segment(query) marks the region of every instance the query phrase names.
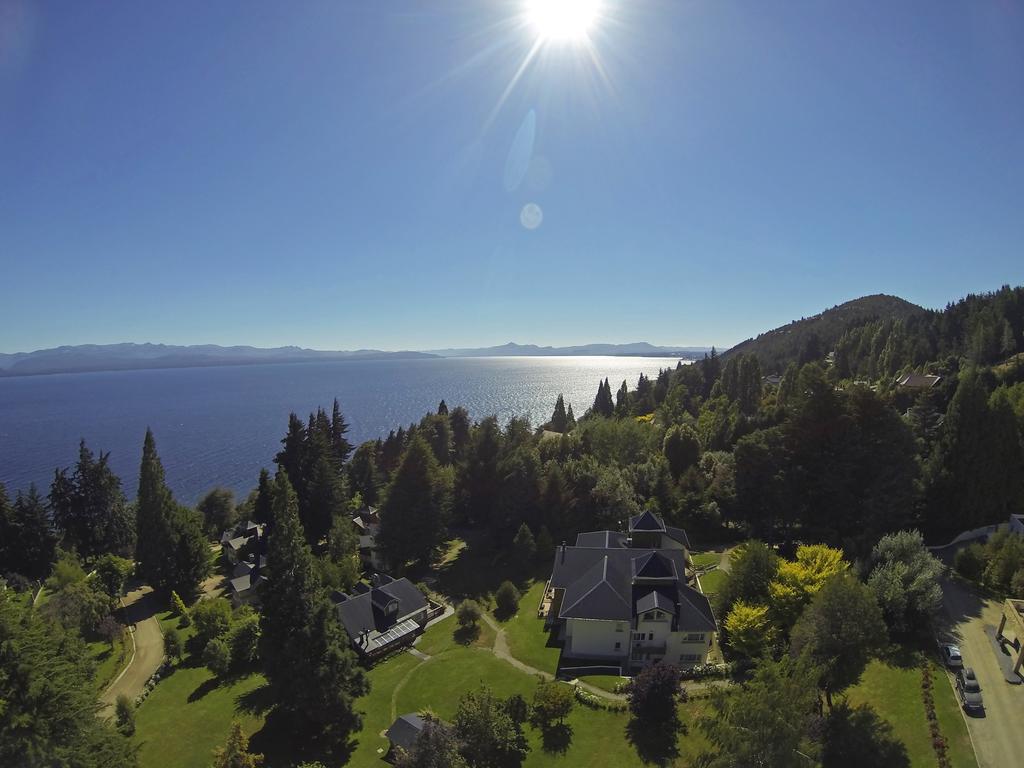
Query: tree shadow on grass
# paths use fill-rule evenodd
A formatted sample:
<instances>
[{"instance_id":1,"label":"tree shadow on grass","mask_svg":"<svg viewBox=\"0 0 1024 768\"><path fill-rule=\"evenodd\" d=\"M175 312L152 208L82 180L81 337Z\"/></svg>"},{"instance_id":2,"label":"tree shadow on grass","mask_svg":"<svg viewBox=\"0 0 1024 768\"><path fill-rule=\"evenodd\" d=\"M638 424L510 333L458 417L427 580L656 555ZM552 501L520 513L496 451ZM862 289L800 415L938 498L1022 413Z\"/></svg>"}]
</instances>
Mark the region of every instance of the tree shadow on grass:
<instances>
[{"instance_id":1,"label":"tree shadow on grass","mask_svg":"<svg viewBox=\"0 0 1024 768\"><path fill-rule=\"evenodd\" d=\"M573 735L573 730L570 724L560 723L562 724L555 724L542 730L542 748L544 752L555 754L564 754L568 749L571 744Z\"/></svg>"},{"instance_id":2,"label":"tree shadow on grass","mask_svg":"<svg viewBox=\"0 0 1024 768\"><path fill-rule=\"evenodd\" d=\"M262 715L270 711L274 704L273 692L269 684L265 684L256 688L238 695L235 700L236 710L255 716Z\"/></svg>"},{"instance_id":3,"label":"tree shadow on grass","mask_svg":"<svg viewBox=\"0 0 1024 768\"><path fill-rule=\"evenodd\" d=\"M847 702L840 702L829 716L825 724L823 764L832 768L857 768L868 765L878 768L910 768L910 762L905 745L892 734L892 726L867 705L852 707Z\"/></svg>"},{"instance_id":4,"label":"tree shadow on grass","mask_svg":"<svg viewBox=\"0 0 1024 768\"><path fill-rule=\"evenodd\" d=\"M211 677L199 685L189 694L188 701L190 703L200 700L220 686L221 682L219 678L215 677Z\"/></svg>"},{"instance_id":5,"label":"tree shadow on grass","mask_svg":"<svg viewBox=\"0 0 1024 768\"><path fill-rule=\"evenodd\" d=\"M471 645L479 638L481 631L479 624L475 624L467 626L460 626L454 631L453 636L455 642L464 645Z\"/></svg>"},{"instance_id":6,"label":"tree shadow on grass","mask_svg":"<svg viewBox=\"0 0 1024 768\"><path fill-rule=\"evenodd\" d=\"M356 745L356 741L350 737L338 745L330 745L301 723L297 723L296 719L277 709L270 709L266 717L263 727L252 735L250 742L250 751L264 754L265 765L296 765L303 762L321 762L327 765L343 765L347 763Z\"/></svg>"},{"instance_id":7,"label":"tree shadow on grass","mask_svg":"<svg viewBox=\"0 0 1024 768\"><path fill-rule=\"evenodd\" d=\"M637 753L643 763L664 766L670 765L679 755L677 740L678 734L686 732L686 727L676 718L660 722L645 722L632 717L626 728L626 737Z\"/></svg>"}]
</instances>

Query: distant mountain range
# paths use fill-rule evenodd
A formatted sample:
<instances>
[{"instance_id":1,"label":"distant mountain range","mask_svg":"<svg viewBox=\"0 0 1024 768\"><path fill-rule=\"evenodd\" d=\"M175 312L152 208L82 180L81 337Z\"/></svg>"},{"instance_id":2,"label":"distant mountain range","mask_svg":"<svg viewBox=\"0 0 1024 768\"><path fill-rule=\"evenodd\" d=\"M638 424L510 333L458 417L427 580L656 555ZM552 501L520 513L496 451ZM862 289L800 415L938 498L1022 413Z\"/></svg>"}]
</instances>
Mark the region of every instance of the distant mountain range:
<instances>
[{"instance_id":1,"label":"distant mountain range","mask_svg":"<svg viewBox=\"0 0 1024 768\"><path fill-rule=\"evenodd\" d=\"M272 348L259 348L248 346L195 345L191 346L123 343L121 344L65 346L25 353L0 354L0 377L79 372L263 364L304 362L330 360L409 359L437 357L430 354L412 351L389 352L376 350L336 351L321 351L291 346Z\"/></svg>"},{"instance_id":2,"label":"distant mountain range","mask_svg":"<svg viewBox=\"0 0 1024 768\"><path fill-rule=\"evenodd\" d=\"M877 294L858 298L833 307L811 317L799 319L740 343L723 353L723 358L740 354L755 354L764 371L781 374L789 363L819 359L835 347L836 342L848 329L874 320L899 319L926 312L923 308L896 296Z\"/></svg>"},{"instance_id":3,"label":"distant mountain range","mask_svg":"<svg viewBox=\"0 0 1024 768\"><path fill-rule=\"evenodd\" d=\"M337 360L413 359L466 356L575 356L598 355L699 358L708 350L702 347L671 348L654 346L646 343L622 344L597 344L558 348L511 344L487 348L392 352L368 349L349 351L322 351L291 346L272 348L244 346L194 345L188 346L153 344L120 343L122 344L65 346L23 353L0 354L0 377L82 372L288 363Z\"/></svg>"},{"instance_id":4,"label":"distant mountain range","mask_svg":"<svg viewBox=\"0 0 1024 768\"><path fill-rule=\"evenodd\" d=\"M428 350L428 353L442 357L538 356L626 356L649 357L678 357L688 359L697 359L710 351L711 347L673 347L657 346L642 342L619 344L601 343L562 347L542 346L510 342L504 345L478 348L456 348Z\"/></svg>"}]
</instances>

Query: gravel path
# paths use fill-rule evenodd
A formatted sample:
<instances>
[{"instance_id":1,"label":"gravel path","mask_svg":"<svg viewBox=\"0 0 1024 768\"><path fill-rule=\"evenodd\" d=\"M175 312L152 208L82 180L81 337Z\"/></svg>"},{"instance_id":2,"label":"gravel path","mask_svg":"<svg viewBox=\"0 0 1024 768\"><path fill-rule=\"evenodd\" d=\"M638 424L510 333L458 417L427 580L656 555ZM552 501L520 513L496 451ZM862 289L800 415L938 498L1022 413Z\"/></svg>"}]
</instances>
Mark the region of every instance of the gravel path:
<instances>
[{"instance_id":1,"label":"gravel path","mask_svg":"<svg viewBox=\"0 0 1024 768\"><path fill-rule=\"evenodd\" d=\"M129 626L134 651L130 663L102 694L100 698L107 713L111 713L118 696L123 694L134 700L142 691L147 681L163 662L164 656L163 636L156 617L157 605L151 589L147 586L131 592L123 599L125 623Z\"/></svg>"}]
</instances>

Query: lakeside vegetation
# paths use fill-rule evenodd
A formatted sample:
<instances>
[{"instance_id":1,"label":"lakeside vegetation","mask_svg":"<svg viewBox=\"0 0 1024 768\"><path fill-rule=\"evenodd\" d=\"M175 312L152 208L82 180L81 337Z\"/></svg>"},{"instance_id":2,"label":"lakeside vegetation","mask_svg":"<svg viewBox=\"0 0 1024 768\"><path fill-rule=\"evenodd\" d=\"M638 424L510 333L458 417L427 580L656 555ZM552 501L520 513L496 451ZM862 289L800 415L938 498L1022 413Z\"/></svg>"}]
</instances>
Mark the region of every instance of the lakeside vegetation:
<instances>
[{"instance_id":1,"label":"lakeside vegetation","mask_svg":"<svg viewBox=\"0 0 1024 768\"><path fill-rule=\"evenodd\" d=\"M82 444L74 467L59 470L46 497L33 487L11 499L0 486L0 560L8 587L0 592L0 638L14 650L3 662L30 680L53 679L58 695L47 703L35 689L3 682L0 763L34 748L34 761L82 757L82 765L155 766L172 748L171 737L188 738L180 765L206 764L234 723L251 738L248 748L280 767L318 759L328 764L378 765L381 732L397 714L429 710L444 722L432 727L430 743L457 764L491 765L466 734L493 736L496 751L509 764L587 763L842 765L843 747L855 742L860 755L887 755L895 766L973 759L948 685L932 683L943 752L929 731L923 702L919 713L923 665L936 677L933 662L918 653L941 601L940 565L924 547L961 529L1002 522L1023 503L1024 370L1012 362L1024 329L1024 294L1020 288L974 298L914 321L917 314L866 322L862 316L836 336L835 348L772 349L786 367L777 385L766 383L756 348L641 377L633 388L600 381L593 404L577 417L572 404L558 396L549 423L472 421L466 409L442 403L420 421L355 447L346 440L347 425L338 403L304 419L292 414L274 464L244 501L214 488L195 511L177 503L166 485L154 435L146 432L136 496L130 503L102 453ZM649 509L695 541L737 544L722 567L700 577L713 598L729 681L677 702L678 678L630 683L629 713L612 697L580 700L558 719L562 687L546 688L500 654L552 676L559 671L559 645L535 615L557 544L588 530L620 530L625 519ZM362 578L351 514L365 505L380 507L379 540L392 571L427 581L442 599L461 605L458 617L432 626L417 647L368 669L358 660L327 596L349 590ZM116 601L130 579L153 586L166 643L181 655L134 712L106 723L87 705L118 671L125 628ZM268 582L260 589L261 606L233 608L226 600L200 597L210 571L210 538L242 518L268 525ZM1004 537L967 553L957 567L1005 593L1024 596L1024 550ZM935 386L905 388L892 377L916 369L941 376ZM694 567L722 566L723 554L707 552L694 556ZM11 725L28 711L39 733L23 734ZM33 607L32 582L46 581L46 600ZM588 682L604 691L615 690L617 678ZM914 667L892 662L914 652Z\"/></svg>"}]
</instances>

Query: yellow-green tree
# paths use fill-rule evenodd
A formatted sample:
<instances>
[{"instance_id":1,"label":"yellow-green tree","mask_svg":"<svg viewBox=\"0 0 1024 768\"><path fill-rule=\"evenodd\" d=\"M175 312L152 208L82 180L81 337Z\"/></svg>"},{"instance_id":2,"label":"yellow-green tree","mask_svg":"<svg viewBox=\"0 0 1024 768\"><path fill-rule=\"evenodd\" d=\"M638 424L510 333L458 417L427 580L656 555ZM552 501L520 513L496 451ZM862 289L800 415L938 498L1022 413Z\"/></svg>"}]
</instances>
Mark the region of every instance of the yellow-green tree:
<instances>
[{"instance_id":1,"label":"yellow-green tree","mask_svg":"<svg viewBox=\"0 0 1024 768\"><path fill-rule=\"evenodd\" d=\"M772 610L777 622L784 627L791 627L799 617L803 609L831 577L846 570L849 564L843 559L842 551L820 544L798 546L795 561L781 561L776 578L770 585L770 593Z\"/></svg>"},{"instance_id":2,"label":"yellow-green tree","mask_svg":"<svg viewBox=\"0 0 1024 768\"><path fill-rule=\"evenodd\" d=\"M240 722L234 720L225 747L220 747L214 750L213 768L259 768L263 761L263 755L248 752L249 739L243 731Z\"/></svg>"},{"instance_id":3,"label":"yellow-green tree","mask_svg":"<svg viewBox=\"0 0 1024 768\"><path fill-rule=\"evenodd\" d=\"M724 621L731 649L749 658L758 658L778 641L778 629L770 617L768 606L748 603L741 600L735 603Z\"/></svg>"}]
</instances>

